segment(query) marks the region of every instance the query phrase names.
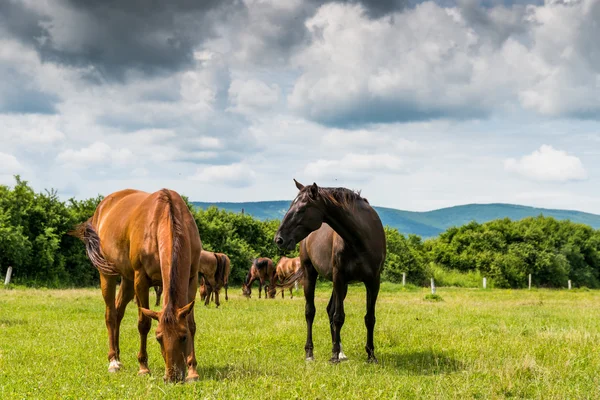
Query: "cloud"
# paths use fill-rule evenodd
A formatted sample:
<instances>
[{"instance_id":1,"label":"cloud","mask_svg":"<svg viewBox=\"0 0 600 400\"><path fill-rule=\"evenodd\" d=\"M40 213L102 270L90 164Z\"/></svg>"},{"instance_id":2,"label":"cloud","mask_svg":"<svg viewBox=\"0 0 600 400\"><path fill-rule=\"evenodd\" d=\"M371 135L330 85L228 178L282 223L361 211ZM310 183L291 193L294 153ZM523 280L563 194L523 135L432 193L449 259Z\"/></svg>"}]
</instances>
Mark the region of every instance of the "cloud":
<instances>
[{"instance_id":1,"label":"cloud","mask_svg":"<svg viewBox=\"0 0 600 400\"><path fill-rule=\"evenodd\" d=\"M251 186L254 182L256 178L256 173L251 167L242 163L234 163L236 164L224 165L216 165L197 168L196 173L192 176L189 179L203 183L210 184L237 187L239 188Z\"/></svg>"},{"instance_id":2,"label":"cloud","mask_svg":"<svg viewBox=\"0 0 600 400\"><path fill-rule=\"evenodd\" d=\"M227 14L238 7L236 1L207 0L198 2L181 0L154 3L150 6L141 1L127 1L111 2L79 0L68 0L50 3L22 0L3 2L0 14L10 35L34 47L43 60L65 65L92 66L98 79L123 80L131 69L151 75L181 70L193 63L193 52L202 42L213 35L214 26Z\"/></svg>"},{"instance_id":3,"label":"cloud","mask_svg":"<svg viewBox=\"0 0 600 400\"><path fill-rule=\"evenodd\" d=\"M113 164L120 166L133 162L133 154L129 149L123 148L114 149L105 143L101 142L95 142L89 146L77 150L69 149L65 150L58 154L57 160L63 164L70 167L77 168L88 167L96 165L104 165L111 168Z\"/></svg>"},{"instance_id":4,"label":"cloud","mask_svg":"<svg viewBox=\"0 0 600 400\"><path fill-rule=\"evenodd\" d=\"M252 79L247 81L238 80L234 80L229 87L229 98L232 105L232 111L236 111L243 114L250 115L254 114L256 111L267 110L274 106L278 102L280 89L276 84L269 85L259 80Z\"/></svg>"},{"instance_id":5,"label":"cloud","mask_svg":"<svg viewBox=\"0 0 600 400\"><path fill-rule=\"evenodd\" d=\"M539 150L534 151L532 154L521 157L519 160L512 158L504 160L504 166L505 170L519 174L529 179L537 181L556 182L563 182L581 180L585 180L588 176L586 170L578 157L569 155L565 151L555 150L552 146L546 145L542 145Z\"/></svg>"},{"instance_id":6,"label":"cloud","mask_svg":"<svg viewBox=\"0 0 600 400\"><path fill-rule=\"evenodd\" d=\"M341 158L336 160L320 159L307 165L304 170L304 174L311 179L324 179L328 181L342 179L348 181L360 181L372 178L376 174L392 174L401 173L405 163L398 157L387 154L360 154L350 153Z\"/></svg>"},{"instance_id":7,"label":"cloud","mask_svg":"<svg viewBox=\"0 0 600 400\"><path fill-rule=\"evenodd\" d=\"M18 173L22 171L22 166L15 156L6 153L0 152L0 169L3 174L13 174Z\"/></svg>"},{"instance_id":8,"label":"cloud","mask_svg":"<svg viewBox=\"0 0 600 400\"><path fill-rule=\"evenodd\" d=\"M293 64L302 72L288 97L289 108L300 115L328 126L353 127L371 124L442 119L485 119L518 107L549 117L600 118L600 99L597 95L600 73L600 41L591 38L600 37L600 1L583 1L570 4L519 5L486 7L475 1L464 1L453 7L442 7L432 2L425 2L378 19L370 18L361 5L328 4L321 7L305 24L309 34L306 45L292 57Z\"/></svg>"}]
</instances>

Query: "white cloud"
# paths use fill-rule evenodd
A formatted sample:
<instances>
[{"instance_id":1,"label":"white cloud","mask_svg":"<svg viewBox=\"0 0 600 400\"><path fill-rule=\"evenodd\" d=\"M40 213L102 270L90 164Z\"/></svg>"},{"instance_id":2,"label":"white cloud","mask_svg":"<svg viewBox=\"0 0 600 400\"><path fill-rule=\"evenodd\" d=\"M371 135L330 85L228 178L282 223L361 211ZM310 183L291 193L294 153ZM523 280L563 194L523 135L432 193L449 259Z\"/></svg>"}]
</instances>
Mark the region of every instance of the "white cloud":
<instances>
[{"instance_id":1,"label":"white cloud","mask_svg":"<svg viewBox=\"0 0 600 400\"><path fill-rule=\"evenodd\" d=\"M22 166L15 156L11 154L0 152L0 171L4 174L13 174L18 173L22 170Z\"/></svg>"},{"instance_id":2,"label":"white cloud","mask_svg":"<svg viewBox=\"0 0 600 400\"><path fill-rule=\"evenodd\" d=\"M209 184L239 187L244 187L251 186L254 182L256 178L256 174L254 170L247 165L242 163L234 163L236 164L224 165L216 165L197 168L196 173L192 176L189 179Z\"/></svg>"},{"instance_id":3,"label":"white cloud","mask_svg":"<svg viewBox=\"0 0 600 400\"><path fill-rule=\"evenodd\" d=\"M133 162L133 154L129 149L125 148L114 149L105 143L101 142L95 142L89 146L78 150L68 149L58 154L57 160L66 166L81 167L86 167L104 164L108 167L119 166Z\"/></svg>"},{"instance_id":4,"label":"white cloud","mask_svg":"<svg viewBox=\"0 0 600 400\"><path fill-rule=\"evenodd\" d=\"M555 150L552 146L546 145L542 145L539 150L534 151L532 154L524 156L519 159L509 158L504 161L504 166L507 171L514 172L532 180L554 182L562 182L587 179L587 173L582 163L578 157L572 155L568 155L565 151Z\"/></svg>"},{"instance_id":5,"label":"white cloud","mask_svg":"<svg viewBox=\"0 0 600 400\"><path fill-rule=\"evenodd\" d=\"M350 181L359 181L373 177L374 174L394 174L402 172L404 165L403 161L399 158L388 154L358 154L350 153L337 160L322 159L308 164L304 170L304 174L310 178L318 179L320 178L328 180L335 179L342 179Z\"/></svg>"},{"instance_id":6,"label":"white cloud","mask_svg":"<svg viewBox=\"0 0 600 400\"><path fill-rule=\"evenodd\" d=\"M237 79L231 83L229 90L229 95L230 101L233 105L232 110L244 114L251 115L257 111L263 110L267 110L273 106L278 102L280 89L276 84L268 85L261 81L253 79L244 81Z\"/></svg>"}]
</instances>

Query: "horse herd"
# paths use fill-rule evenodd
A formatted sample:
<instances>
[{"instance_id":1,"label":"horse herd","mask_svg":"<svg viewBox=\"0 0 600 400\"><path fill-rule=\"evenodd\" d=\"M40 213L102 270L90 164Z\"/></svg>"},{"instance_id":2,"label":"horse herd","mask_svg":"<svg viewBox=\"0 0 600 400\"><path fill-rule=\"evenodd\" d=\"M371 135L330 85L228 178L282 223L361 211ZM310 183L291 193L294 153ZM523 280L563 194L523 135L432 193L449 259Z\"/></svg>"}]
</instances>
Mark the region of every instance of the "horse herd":
<instances>
[{"instance_id":1,"label":"horse herd","mask_svg":"<svg viewBox=\"0 0 600 400\"><path fill-rule=\"evenodd\" d=\"M127 304L135 299L138 307L138 329L140 337L139 375L148 374L147 336L153 319L157 321L156 336L165 364L165 382L193 381L199 379L194 342L196 327L194 312L195 297L199 287L201 297L207 306L212 297L218 307L220 290L224 287L226 301L230 268L229 258L224 254L203 250L199 230L183 198L174 191L166 189L151 193L128 189L110 194L99 204L92 217L75 228L71 234L83 240L88 258L100 274L101 291L105 302L105 320L109 337L108 372L115 372L121 369L119 342L119 329ZM293 179L299 191L284 217L274 238L275 244L282 250L293 250L300 242L299 257L293 258L282 257L276 267L269 258L258 258L253 261L242 287L242 294L250 298L252 282L259 280L259 299L265 285L265 297L275 297L277 288L281 288L282 298L284 290L300 283L304 288L307 335L305 357L307 361L313 360L312 326L315 314L314 295L318 275L333 282L333 291L327 307L332 341L332 364L346 359L341 346L341 330L345 320L344 303L349 282L364 282L366 289L366 314L364 320L367 331L366 348L368 362L377 362L374 352L373 335L375 320L375 306L379 290L381 272L386 255L386 244L383 226L376 212L360 194L345 188L325 188L315 185L304 186ZM163 293L161 311L154 311L149 308L149 289L155 287L158 306ZM116 289L119 276L121 283L117 294Z\"/></svg>"}]
</instances>

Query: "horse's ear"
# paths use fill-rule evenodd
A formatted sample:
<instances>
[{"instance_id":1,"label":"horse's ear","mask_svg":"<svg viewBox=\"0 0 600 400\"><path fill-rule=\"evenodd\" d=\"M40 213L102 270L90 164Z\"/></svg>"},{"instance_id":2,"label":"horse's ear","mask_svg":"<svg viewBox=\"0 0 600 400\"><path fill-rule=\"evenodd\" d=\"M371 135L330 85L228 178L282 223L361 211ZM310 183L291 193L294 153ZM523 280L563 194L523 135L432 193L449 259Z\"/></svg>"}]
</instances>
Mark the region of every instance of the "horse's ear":
<instances>
[{"instance_id":1,"label":"horse's ear","mask_svg":"<svg viewBox=\"0 0 600 400\"><path fill-rule=\"evenodd\" d=\"M146 316L158 321L160 316L158 312L148 309L140 307L140 311Z\"/></svg>"},{"instance_id":2,"label":"horse's ear","mask_svg":"<svg viewBox=\"0 0 600 400\"><path fill-rule=\"evenodd\" d=\"M318 195L318 187L316 183L313 183L309 188L309 196L314 199L316 199Z\"/></svg>"},{"instance_id":3,"label":"horse's ear","mask_svg":"<svg viewBox=\"0 0 600 400\"><path fill-rule=\"evenodd\" d=\"M297 188L299 189L297 190L302 190L304 187L304 185L303 185L294 179L293 179Z\"/></svg>"},{"instance_id":4,"label":"horse's ear","mask_svg":"<svg viewBox=\"0 0 600 400\"><path fill-rule=\"evenodd\" d=\"M193 309L195 302L195 300L193 300L193 301L178 310L178 318L182 319L186 317Z\"/></svg>"}]
</instances>

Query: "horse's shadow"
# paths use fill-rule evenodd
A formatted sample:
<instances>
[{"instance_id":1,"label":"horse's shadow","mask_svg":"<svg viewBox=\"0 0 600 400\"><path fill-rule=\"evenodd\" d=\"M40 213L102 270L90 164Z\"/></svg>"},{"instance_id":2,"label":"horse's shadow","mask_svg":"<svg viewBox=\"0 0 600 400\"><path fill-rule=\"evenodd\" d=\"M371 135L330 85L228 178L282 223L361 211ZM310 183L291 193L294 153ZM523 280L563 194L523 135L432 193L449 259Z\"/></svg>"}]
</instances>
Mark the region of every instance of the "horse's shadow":
<instances>
[{"instance_id":1,"label":"horse's shadow","mask_svg":"<svg viewBox=\"0 0 600 400\"><path fill-rule=\"evenodd\" d=\"M254 377L264 375L264 371L260 371L256 369L249 368L246 366L240 368L233 365L210 365L202 366L198 363L197 367L197 371L201 380L208 380L221 381L225 379L228 379L244 377Z\"/></svg>"},{"instance_id":2,"label":"horse's shadow","mask_svg":"<svg viewBox=\"0 0 600 400\"><path fill-rule=\"evenodd\" d=\"M457 372L465 369L464 363L444 353L431 350L403 353L385 353L380 356L380 362L384 367L393 368L411 375L436 375Z\"/></svg>"}]
</instances>

